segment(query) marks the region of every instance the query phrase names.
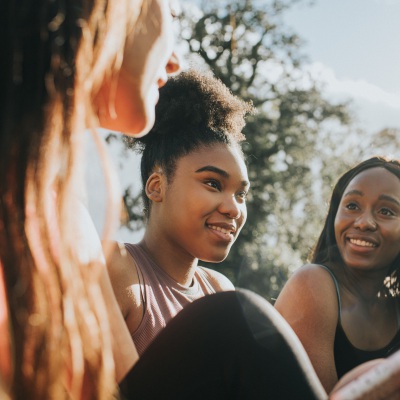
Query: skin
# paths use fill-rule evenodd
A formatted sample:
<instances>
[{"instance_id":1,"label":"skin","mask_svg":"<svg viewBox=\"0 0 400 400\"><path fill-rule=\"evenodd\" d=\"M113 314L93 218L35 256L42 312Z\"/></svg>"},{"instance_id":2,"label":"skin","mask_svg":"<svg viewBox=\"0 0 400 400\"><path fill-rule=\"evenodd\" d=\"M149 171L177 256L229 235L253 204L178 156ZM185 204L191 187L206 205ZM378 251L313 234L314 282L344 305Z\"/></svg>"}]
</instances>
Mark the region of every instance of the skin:
<instances>
[{"instance_id":1,"label":"skin","mask_svg":"<svg viewBox=\"0 0 400 400\"><path fill-rule=\"evenodd\" d=\"M220 262L225 258L244 224L247 216L245 197L249 187L247 171L244 161L237 149L223 144L219 144L199 149L183 157L178 160L172 182L168 182L160 168L156 168L153 174L149 177L146 187L146 192L151 201L151 210L145 234L141 244L156 263L176 281L185 286L191 285L199 259L214 262ZM122 245L114 243L113 255L108 267L114 291L131 334L137 330L143 317L143 305L141 300L139 284L135 262ZM231 290L235 289L230 281L218 272L206 269L216 291ZM217 226L230 231L226 233L216 230Z\"/></svg>"},{"instance_id":2,"label":"skin","mask_svg":"<svg viewBox=\"0 0 400 400\"><path fill-rule=\"evenodd\" d=\"M361 365L351 371L342 378L335 387L330 398L332 400L400 400L400 352L398 352L386 359L374 360Z\"/></svg>"},{"instance_id":3,"label":"skin","mask_svg":"<svg viewBox=\"0 0 400 400\"><path fill-rule=\"evenodd\" d=\"M172 17L168 2L164 0L149 0L146 14L141 20L142 28L134 31L127 40L122 67L116 82L104 80L99 92L94 101L99 111L98 115L100 127L131 135L143 136L150 130L154 123L155 115L155 106L158 100L158 89L166 83L168 74L177 72L180 68L179 60L173 51L174 45L174 38L172 26ZM113 349L117 380L121 381L126 374L138 360L138 355L123 318L119 311L120 305L118 300L114 295L109 277L104 266L104 272L101 276L100 283L108 309L113 340ZM94 223L87 223L88 235L96 238L93 248L100 250L101 246L100 240L92 227ZM106 244L103 248L107 257L113 251ZM105 264L103 257L99 262Z\"/></svg>"},{"instance_id":4,"label":"skin","mask_svg":"<svg viewBox=\"0 0 400 400\"><path fill-rule=\"evenodd\" d=\"M10 382L11 378L11 363L10 344L10 340L8 332L8 315L7 302L6 291L4 281L3 268L0 262L0 329L0 353L3 355L0 359L0 376L4 382ZM0 394L2 394L1 391L1 386L0 389Z\"/></svg>"},{"instance_id":5,"label":"skin","mask_svg":"<svg viewBox=\"0 0 400 400\"><path fill-rule=\"evenodd\" d=\"M99 120L101 127L131 135L144 136L154 124L155 114L155 106L158 100L158 89L166 83L167 75L179 71L180 67L179 59L173 51L174 45L171 11L167 0L149 0L147 8L140 20L140 28L135 30L127 40L122 68L117 78L113 78L104 82L95 100L99 113Z\"/></svg>"},{"instance_id":6,"label":"skin","mask_svg":"<svg viewBox=\"0 0 400 400\"><path fill-rule=\"evenodd\" d=\"M373 168L361 172L351 181L343 194L335 220L335 235L339 250L344 262L340 265L328 264L333 270L339 282L341 299L342 326L350 342L357 348L365 350L377 350L386 346L396 334L398 328L395 304L395 300L390 298L376 297L392 264L400 251L400 182L397 177L383 168ZM338 306L336 290L332 279L329 273L317 265L307 264L295 272L285 286L277 300L275 307L289 323L302 342L320 379L326 390L330 392L338 380L335 367L333 347L338 319Z\"/></svg>"},{"instance_id":7,"label":"skin","mask_svg":"<svg viewBox=\"0 0 400 400\"><path fill-rule=\"evenodd\" d=\"M122 67L118 77L103 82L98 93L93 99L94 104L98 112L99 123L101 127L132 135L145 135L154 123L155 105L158 99L158 88L164 85L167 79L167 74L179 71L180 67L178 59L173 51L174 41L171 15L168 2L164 0L149 0L147 12L142 20L142 30L134 31L127 40ZM80 239L77 244L77 254L87 262L98 264L100 272L99 281L100 289L104 298L112 332L114 357L116 365L116 377L119 382L138 359L138 354L119 310L119 306L114 295L107 271L100 241L96 231L87 211L78 201L73 212L79 215L78 220L83 221L77 228L76 234ZM1 354L5 354L0 365L1 378L7 382L11 373L11 363L9 353L8 315L3 277L0 273L0 327L1 337L0 344Z\"/></svg>"},{"instance_id":8,"label":"skin","mask_svg":"<svg viewBox=\"0 0 400 400\"><path fill-rule=\"evenodd\" d=\"M335 220L335 237L343 260L347 266L359 274L366 272L376 271L377 275L385 276L391 264L400 251L400 185L397 177L383 168L375 168L365 171L356 176L349 184L342 198Z\"/></svg>"}]
</instances>

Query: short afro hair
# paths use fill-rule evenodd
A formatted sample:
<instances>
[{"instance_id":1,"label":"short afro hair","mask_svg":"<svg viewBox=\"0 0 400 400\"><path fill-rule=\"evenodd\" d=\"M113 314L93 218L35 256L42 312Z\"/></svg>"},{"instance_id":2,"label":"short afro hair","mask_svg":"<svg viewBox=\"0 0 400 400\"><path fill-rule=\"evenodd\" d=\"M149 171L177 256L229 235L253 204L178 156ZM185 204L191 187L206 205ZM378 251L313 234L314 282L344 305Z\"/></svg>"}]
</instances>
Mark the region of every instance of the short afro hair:
<instances>
[{"instance_id":1,"label":"short afro hair","mask_svg":"<svg viewBox=\"0 0 400 400\"><path fill-rule=\"evenodd\" d=\"M165 173L169 183L173 178L177 160L201 147L206 147L218 143L236 146L241 149L240 142L245 139L242 130L245 125L245 118L247 114L252 114L255 110L251 102L246 102L233 95L227 87L210 73L201 73L194 70L189 70L169 79L165 86L160 89L160 97L156 109L155 124L148 134L141 138L125 138L128 147L135 149L142 154L141 167L141 176L143 188L142 194L145 214L147 218L150 210L150 202L144 191L145 186L148 179L155 167L161 167Z\"/></svg>"}]
</instances>

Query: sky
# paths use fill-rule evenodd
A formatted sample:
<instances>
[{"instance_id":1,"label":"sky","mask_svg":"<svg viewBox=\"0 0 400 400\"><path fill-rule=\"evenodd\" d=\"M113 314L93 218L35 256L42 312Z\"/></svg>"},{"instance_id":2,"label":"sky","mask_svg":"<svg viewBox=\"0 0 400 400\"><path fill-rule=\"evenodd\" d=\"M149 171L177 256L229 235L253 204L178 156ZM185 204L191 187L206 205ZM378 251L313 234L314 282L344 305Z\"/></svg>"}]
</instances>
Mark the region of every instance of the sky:
<instances>
[{"instance_id":1,"label":"sky","mask_svg":"<svg viewBox=\"0 0 400 400\"><path fill-rule=\"evenodd\" d=\"M358 126L372 133L387 127L400 128L400 0L316 0L312 7L305 5L306 1L302 4L297 5L285 13L284 23L304 40L303 53L308 56L308 61L304 66L318 79L326 82L325 95L334 99L353 99L353 109L358 120ZM98 161L92 156L88 170L89 192L89 208L97 228L101 232L107 206L104 202L105 192L104 184ZM109 149L113 161L117 166L122 188L131 185L134 193L140 190L138 157L122 157L122 146L115 141ZM141 238L142 232L133 233L122 227L116 234L116 240L135 242ZM93 143L89 143L88 153L96 154Z\"/></svg>"},{"instance_id":2,"label":"sky","mask_svg":"<svg viewBox=\"0 0 400 400\"><path fill-rule=\"evenodd\" d=\"M309 69L314 76L326 82L326 94L335 98L351 98L354 102L354 108L360 126L371 132L387 127L400 128L400 0L316 0L312 7L301 4L295 5L285 15L284 22L305 41L303 52L308 56L309 61L305 68Z\"/></svg>"}]
</instances>

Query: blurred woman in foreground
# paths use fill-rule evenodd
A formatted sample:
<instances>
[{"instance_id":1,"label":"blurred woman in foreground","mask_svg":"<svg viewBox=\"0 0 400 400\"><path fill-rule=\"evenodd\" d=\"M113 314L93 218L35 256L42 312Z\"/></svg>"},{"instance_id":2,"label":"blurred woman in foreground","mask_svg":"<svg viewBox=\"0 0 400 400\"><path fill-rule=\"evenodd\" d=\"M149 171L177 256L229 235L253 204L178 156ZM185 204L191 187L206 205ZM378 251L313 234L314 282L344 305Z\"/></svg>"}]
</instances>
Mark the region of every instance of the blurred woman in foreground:
<instances>
[{"instance_id":1,"label":"blurred woman in foreground","mask_svg":"<svg viewBox=\"0 0 400 400\"><path fill-rule=\"evenodd\" d=\"M100 126L131 134L143 134L152 125L158 87L165 82L167 73L179 69L172 52L173 45L170 9L164 0L73 1L28 1L6 0L0 4L0 15L4 16L3 30L7 34L0 38L0 77L1 81L0 102L0 362L1 384L10 397L15 399L110 398L116 391L116 379L121 379L137 359L137 354L120 313L109 283L98 237L84 207L79 200L83 193L84 131ZM118 213L119 194L111 187L110 220ZM107 166L108 182L113 182ZM115 370L114 357L119 359Z\"/></svg>"},{"instance_id":2,"label":"blurred woman in foreground","mask_svg":"<svg viewBox=\"0 0 400 400\"><path fill-rule=\"evenodd\" d=\"M166 0L117 0L110 2L97 0L53 1L3 0L0 5L0 15L6 17L2 25L6 34L0 38L0 77L2 84L0 100L0 389L13 399L112 399L117 392L116 381L124 380L123 391L130 398L146 399L147 383L159 382L151 380L153 371L168 371L164 377L163 398L175 398L173 392L180 389L181 399L207 392L208 398L231 398L229 394L250 398L327 398L299 342L291 330L267 302L250 293L242 292L237 296L232 292L208 297L186 308L144 354L140 364L131 338L120 313L107 276L99 240L84 206L79 201L83 187L84 130L100 126L133 135L145 133L153 122L157 90L165 81L167 72L173 72L180 68L172 53L171 18ZM186 382L176 378L184 369L170 341L184 357L192 355L192 365L202 365L201 375L189 374ZM229 367L217 385L221 395L208 386L212 364ZM106 226L105 239L109 235L119 202L118 191L110 188L109 222ZM226 364L233 353L230 344L234 344L236 353L247 363ZM225 332L231 326L239 328L234 339L228 341ZM219 365L207 346L207 342L220 351ZM266 369L255 368L251 355L260 355L259 361ZM270 328L271 336L254 337L264 327ZM247 379L247 387L236 379L238 371ZM277 352L271 337L278 342L285 352ZM114 182L105 158L108 183ZM200 334L201 341L193 342L193 330ZM279 377L284 386L274 379L280 371L286 372ZM198 353L198 358L193 358L192 349ZM270 352L276 356L271 364ZM140 376L147 378L141 386ZM243 341L242 331L249 340ZM233 325L224 325L225 319Z\"/></svg>"}]
</instances>

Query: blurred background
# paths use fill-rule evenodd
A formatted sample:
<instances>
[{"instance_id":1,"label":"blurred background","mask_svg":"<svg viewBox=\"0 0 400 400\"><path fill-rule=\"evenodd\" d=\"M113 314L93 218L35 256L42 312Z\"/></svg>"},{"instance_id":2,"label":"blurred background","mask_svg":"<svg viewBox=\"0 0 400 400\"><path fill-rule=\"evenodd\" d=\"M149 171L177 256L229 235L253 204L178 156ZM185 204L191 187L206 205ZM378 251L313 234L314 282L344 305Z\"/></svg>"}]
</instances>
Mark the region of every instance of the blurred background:
<instances>
[{"instance_id":1,"label":"blurred background","mask_svg":"<svg viewBox=\"0 0 400 400\"><path fill-rule=\"evenodd\" d=\"M225 273L236 286L251 289L273 302L290 274L304 263L322 228L332 187L339 176L351 165L376 154L400 158L400 23L400 0L221 0L215 1L183 0L174 6L177 16L175 24L179 52L185 60L185 66L212 72L228 86L234 94L254 103L259 112L250 118L244 131L246 138L244 145L251 183L251 193L248 200L248 220L227 259L222 264L206 265ZM140 240L143 230L140 196L139 156L125 149L121 138L109 132L101 132L118 171L126 211L114 239L133 243ZM89 141L89 161L87 171L89 208L100 234L108 206L103 201L105 188L100 166L93 143Z\"/></svg>"}]
</instances>

